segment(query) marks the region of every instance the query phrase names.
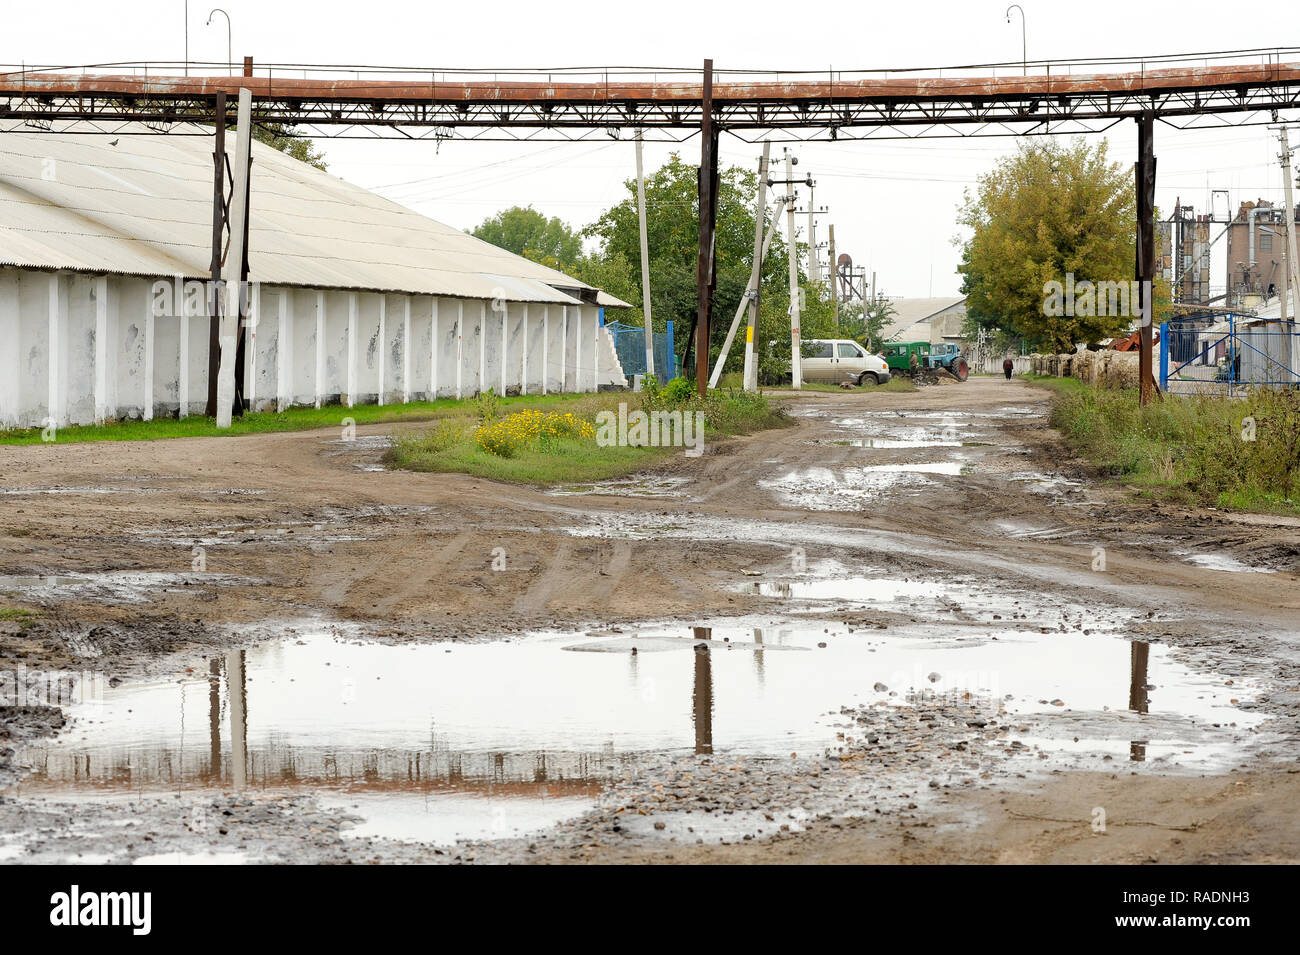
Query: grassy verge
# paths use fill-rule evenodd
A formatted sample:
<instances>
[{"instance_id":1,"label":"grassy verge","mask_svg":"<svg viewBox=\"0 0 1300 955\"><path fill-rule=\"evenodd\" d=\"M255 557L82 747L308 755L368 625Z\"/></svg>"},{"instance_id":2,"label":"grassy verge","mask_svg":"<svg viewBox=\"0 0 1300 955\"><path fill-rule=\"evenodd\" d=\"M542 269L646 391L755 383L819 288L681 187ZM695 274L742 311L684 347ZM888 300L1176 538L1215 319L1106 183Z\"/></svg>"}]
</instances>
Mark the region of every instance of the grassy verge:
<instances>
[{"instance_id":1,"label":"grassy verge","mask_svg":"<svg viewBox=\"0 0 1300 955\"><path fill-rule=\"evenodd\" d=\"M1106 474L1140 488L1146 494L1190 504L1204 504L1239 510L1300 514L1300 393L1262 389L1238 399L1205 396L1167 397L1139 409L1136 389L1103 389L1076 380L1027 376L1030 383L1052 390L1056 396L1051 421L1081 453Z\"/></svg>"},{"instance_id":2,"label":"grassy verge","mask_svg":"<svg viewBox=\"0 0 1300 955\"><path fill-rule=\"evenodd\" d=\"M702 415L705 441L791 424L791 419L764 396L732 391L715 391L703 400L693 398L671 404L647 395L623 393L579 396L563 408L535 407L526 402L507 408L493 408L490 400L458 414L444 417L431 427L395 435L394 446L384 458L389 466L417 471L467 473L498 480L540 485L601 481L624 476L685 452L682 447L652 447L600 444L593 435L601 411L617 414L621 402L628 411L694 411ZM520 421L519 429L527 428L529 410L556 411L588 426L580 436L574 427L559 420L556 428L520 442L506 454L494 453L483 446L480 429L497 426L508 431Z\"/></svg>"},{"instance_id":3,"label":"grassy verge","mask_svg":"<svg viewBox=\"0 0 1300 955\"><path fill-rule=\"evenodd\" d=\"M11 623L16 625L19 631L23 631L29 628L35 621L38 615L35 611L20 608L0 607L0 623Z\"/></svg>"},{"instance_id":4,"label":"grassy verge","mask_svg":"<svg viewBox=\"0 0 1300 955\"><path fill-rule=\"evenodd\" d=\"M213 419L200 416L148 420L127 420L100 425L68 426L56 430L53 443L69 443L93 441L146 441L186 437L212 437L307 430L329 427L341 428L344 418L351 418L356 425L379 423L424 420L460 414L474 400L445 398L434 401L414 401L406 404L342 406L331 405L320 408L297 407L278 413L267 412L249 413L235 419L230 429L218 430ZM507 397L499 400L502 406L561 407L582 399L580 395ZM23 445L47 443L40 428L0 431L0 444Z\"/></svg>"}]
</instances>

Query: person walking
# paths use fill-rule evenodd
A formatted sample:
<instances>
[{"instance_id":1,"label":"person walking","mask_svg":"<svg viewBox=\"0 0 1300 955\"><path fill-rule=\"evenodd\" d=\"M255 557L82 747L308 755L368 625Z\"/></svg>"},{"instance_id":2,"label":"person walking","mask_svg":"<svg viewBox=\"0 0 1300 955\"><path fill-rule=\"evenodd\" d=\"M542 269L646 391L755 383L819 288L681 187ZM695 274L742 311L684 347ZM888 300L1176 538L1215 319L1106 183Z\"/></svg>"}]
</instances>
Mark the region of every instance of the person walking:
<instances>
[{"instance_id":1,"label":"person walking","mask_svg":"<svg viewBox=\"0 0 1300 955\"><path fill-rule=\"evenodd\" d=\"M1008 381L1012 378L1014 366L1014 360L1009 356L1004 359L1003 366L1003 370Z\"/></svg>"}]
</instances>

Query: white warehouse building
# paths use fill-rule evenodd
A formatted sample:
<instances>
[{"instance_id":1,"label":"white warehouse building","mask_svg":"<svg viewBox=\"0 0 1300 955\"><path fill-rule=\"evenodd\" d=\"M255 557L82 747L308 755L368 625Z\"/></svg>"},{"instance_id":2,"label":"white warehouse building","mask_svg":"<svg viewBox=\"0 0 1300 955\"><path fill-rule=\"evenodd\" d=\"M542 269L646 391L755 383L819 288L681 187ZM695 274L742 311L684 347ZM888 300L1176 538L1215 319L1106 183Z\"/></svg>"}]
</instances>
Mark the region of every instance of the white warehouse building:
<instances>
[{"instance_id":1,"label":"white warehouse building","mask_svg":"<svg viewBox=\"0 0 1300 955\"><path fill-rule=\"evenodd\" d=\"M253 410L278 410L294 405L389 403L478 393L585 391L626 383L603 318L603 307L626 308L626 302L445 225L254 142L249 231L249 345L243 383L244 399ZM126 126L119 135L0 131L0 428L33 427L204 413L208 391L209 321L204 284L210 279L213 180L212 135L157 134Z\"/></svg>"}]
</instances>

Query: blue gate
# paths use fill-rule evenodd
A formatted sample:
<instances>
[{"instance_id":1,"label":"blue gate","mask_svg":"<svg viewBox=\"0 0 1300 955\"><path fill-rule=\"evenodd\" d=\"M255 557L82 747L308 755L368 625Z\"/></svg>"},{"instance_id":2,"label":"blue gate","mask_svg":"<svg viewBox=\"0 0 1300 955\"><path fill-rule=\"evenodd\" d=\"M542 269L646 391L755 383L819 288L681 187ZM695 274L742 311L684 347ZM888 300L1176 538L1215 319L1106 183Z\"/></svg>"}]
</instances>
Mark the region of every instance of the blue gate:
<instances>
[{"instance_id":1,"label":"blue gate","mask_svg":"<svg viewBox=\"0 0 1300 955\"><path fill-rule=\"evenodd\" d=\"M1300 388L1300 327L1296 323L1260 319L1252 316L1228 313L1209 319L1186 319L1162 323L1160 327L1160 389L1171 394L1210 394L1233 395L1251 387Z\"/></svg>"},{"instance_id":2,"label":"blue gate","mask_svg":"<svg viewBox=\"0 0 1300 955\"><path fill-rule=\"evenodd\" d=\"M646 369L644 327L633 326L618 322L609 322L605 327L610 331L622 369L630 382L633 375L645 374ZM673 352L673 323L669 320L666 333L652 333L655 370L656 378L661 382L667 382L680 374L680 364Z\"/></svg>"}]
</instances>

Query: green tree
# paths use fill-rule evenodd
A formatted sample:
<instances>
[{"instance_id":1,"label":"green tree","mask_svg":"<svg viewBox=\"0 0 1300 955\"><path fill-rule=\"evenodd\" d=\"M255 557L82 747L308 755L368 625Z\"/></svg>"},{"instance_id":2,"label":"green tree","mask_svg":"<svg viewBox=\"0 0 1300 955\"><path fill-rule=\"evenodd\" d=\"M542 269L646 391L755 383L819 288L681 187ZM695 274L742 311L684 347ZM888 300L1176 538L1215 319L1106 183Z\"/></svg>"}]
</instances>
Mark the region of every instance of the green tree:
<instances>
[{"instance_id":1,"label":"green tree","mask_svg":"<svg viewBox=\"0 0 1300 955\"><path fill-rule=\"evenodd\" d=\"M328 171L323 153L316 148L314 142L309 138L294 134L292 126L280 123L271 123L257 122L254 126L253 138L319 170Z\"/></svg>"},{"instance_id":2,"label":"green tree","mask_svg":"<svg viewBox=\"0 0 1300 955\"><path fill-rule=\"evenodd\" d=\"M655 328L663 331L667 320L674 320L676 354L684 355L691 324L697 310L698 198L697 168L674 153L664 165L646 178L647 227L651 281L651 301ZM734 166L721 170L715 252L717 275L713 305L714 320L711 337L711 357L715 357L748 284L752 264L754 233L753 209L757 175ZM627 196L584 230L583 235L598 241L597 258L625 260L629 268L627 294L606 289L637 306L641 301L639 230L635 179L625 181ZM779 236L771 245L762 274L763 315L787 307L785 245ZM739 367L741 348L733 347L727 368ZM788 357L788 318L785 337ZM743 348L743 333L737 337Z\"/></svg>"},{"instance_id":3,"label":"green tree","mask_svg":"<svg viewBox=\"0 0 1300 955\"><path fill-rule=\"evenodd\" d=\"M571 274L583 256L581 236L557 217L548 218L533 208L514 206L486 219L471 232L475 237L546 266Z\"/></svg>"},{"instance_id":4,"label":"green tree","mask_svg":"<svg viewBox=\"0 0 1300 955\"><path fill-rule=\"evenodd\" d=\"M984 329L996 338L1011 333L1036 346L1061 351L1116 334L1129 327L1133 319L1123 315L1053 315L1045 305L1047 282L1065 282L1068 272L1078 281L1128 283L1133 276L1135 237L1135 200L1131 171L1107 159L1107 144L1103 139L1093 149L1082 139L1063 144L1051 139L1019 144L1017 154L1000 160L993 170L979 178L974 196L968 189L957 220L972 231L962 250L963 293L967 295L968 333Z\"/></svg>"}]
</instances>

